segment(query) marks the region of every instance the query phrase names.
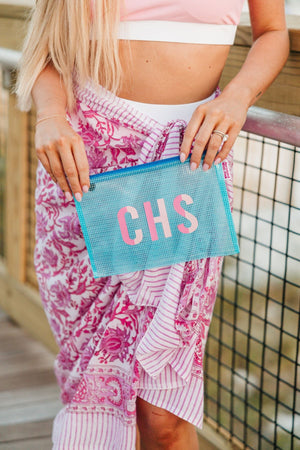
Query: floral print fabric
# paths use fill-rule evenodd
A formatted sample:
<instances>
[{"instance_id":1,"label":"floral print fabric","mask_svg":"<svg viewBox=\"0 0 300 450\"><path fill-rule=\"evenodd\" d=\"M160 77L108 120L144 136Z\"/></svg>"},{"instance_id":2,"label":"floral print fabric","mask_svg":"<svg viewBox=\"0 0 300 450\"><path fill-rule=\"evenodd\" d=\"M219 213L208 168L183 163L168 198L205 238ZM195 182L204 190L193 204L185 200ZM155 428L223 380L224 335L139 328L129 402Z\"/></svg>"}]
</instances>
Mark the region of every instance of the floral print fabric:
<instances>
[{"instance_id":1,"label":"floral print fabric","mask_svg":"<svg viewBox=\"0 0 300 450\"><path fill-rule=\"evenodd\" d=\"M59 187L54 183L40 164L37 171L36 208L36 236L35 263L42 301L49 321L60 350L55 362L55 371L61 390L61 399L71 414L95 413L102 414L102 420L118 420L118 427L135 427L135 403L138 394L146 398L146 390L176 390L187 386L196 377L202 383L203 359L205 344L213 310L222 263L222 257L199 260L164 268L97 279L93 278L91 267L73 200L68 202ZM71 124L81 136L85 144L91 173L113 170L176 155L183 135L185 122L175 120L166 127L135 110L107 91L99 88L99 93L88 87L77 91L77 111L69 116ZM232 154L223 164L230 201L232 200ZM200 427L202 416L191 421ZM167 401L159 404L167 408Z\"/></svg>"}]
</instances>

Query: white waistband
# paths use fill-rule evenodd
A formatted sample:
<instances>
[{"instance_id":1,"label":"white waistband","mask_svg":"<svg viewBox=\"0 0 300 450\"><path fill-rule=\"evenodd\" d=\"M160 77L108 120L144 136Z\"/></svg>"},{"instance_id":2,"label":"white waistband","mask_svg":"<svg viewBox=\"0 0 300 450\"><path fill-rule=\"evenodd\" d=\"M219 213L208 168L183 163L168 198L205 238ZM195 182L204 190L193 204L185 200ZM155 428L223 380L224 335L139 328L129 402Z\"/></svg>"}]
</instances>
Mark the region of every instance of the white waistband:
<instances>
[{"instance_id":1,"label":"white waistband","mask_svg":"<svg viewBox=\"0 0 300 450\"><path fill-rule=\"evenodd\" d=\"M131 105L138 111L143 113L152 118L158 122L164 125L171 121L176 120L184 120L189 123L193 113L197 107L199 105L214 99L216 94L215 95L215 91L211 96L200 101L190 103L182 104L154 104L138 102L122 98L127 104Z\"/></svg>"},{"instance_id":2,"label":"white waistband","mask_svg":"<svg viewBox=\"0 0 300 450\"><path fill-rule=\"evenodd\" d=\"M120 22L118 39L171 42L224 45L231 45L233 44L237 27L237 25L192 23L158 20L147 20L143 21L126 21Z\"/></svg>"}]
</instances>

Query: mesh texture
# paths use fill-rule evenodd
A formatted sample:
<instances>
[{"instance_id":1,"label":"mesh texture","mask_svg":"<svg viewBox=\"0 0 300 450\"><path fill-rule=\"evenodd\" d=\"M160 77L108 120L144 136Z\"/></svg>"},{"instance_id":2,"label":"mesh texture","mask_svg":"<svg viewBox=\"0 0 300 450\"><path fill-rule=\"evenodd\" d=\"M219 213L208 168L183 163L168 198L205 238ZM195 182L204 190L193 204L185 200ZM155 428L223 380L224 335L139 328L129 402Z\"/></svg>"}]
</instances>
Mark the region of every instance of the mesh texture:
<instances>
[{"instance_id":1,"label":"mesh texture","mask_svg":"<svg viewBox=\"0 0 300 450\"><path fill-rule=\"evenodd\" d=\"M195 172L190 170L189 160L182 164L177 157L91 176L91 186L89 192L85 194L81 202L75 202L95 278L100 277L165 266L201 258L233 254L239 251L238 245L230 210L223 172L221 165L215 166L205 173L200 166Z\"/></svg>"}]
</instances>

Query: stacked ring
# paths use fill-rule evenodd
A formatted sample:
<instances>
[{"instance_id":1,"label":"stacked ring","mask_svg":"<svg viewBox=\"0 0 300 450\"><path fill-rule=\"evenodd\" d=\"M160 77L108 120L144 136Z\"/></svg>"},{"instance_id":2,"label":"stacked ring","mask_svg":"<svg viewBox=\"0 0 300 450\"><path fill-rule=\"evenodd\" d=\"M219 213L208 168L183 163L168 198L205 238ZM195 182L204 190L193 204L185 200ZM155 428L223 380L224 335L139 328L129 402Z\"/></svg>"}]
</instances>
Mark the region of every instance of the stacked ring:
<instances>
[{"instance_id":1,"label":"stacked ring","mask_svg":"<svg viewBox=\"0 0 300 450\"><path fill-rule=\"evenodd\" d=\"M222 137L223 142L226 142L227 141L229 136L227 136L229 135L219 130L214 130L213 129L212 134L216 134L220 136L221 137Z\"/></svg>"}]
</instances>

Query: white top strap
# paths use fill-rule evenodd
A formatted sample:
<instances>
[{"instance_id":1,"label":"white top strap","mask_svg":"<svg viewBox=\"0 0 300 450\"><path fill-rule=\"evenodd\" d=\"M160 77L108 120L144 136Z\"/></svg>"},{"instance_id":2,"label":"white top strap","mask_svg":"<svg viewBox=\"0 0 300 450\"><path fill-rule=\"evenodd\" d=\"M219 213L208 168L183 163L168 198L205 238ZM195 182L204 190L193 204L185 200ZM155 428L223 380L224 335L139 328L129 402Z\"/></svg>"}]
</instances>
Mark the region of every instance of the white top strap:
<instances>
[{"instance_id":1,"label":"white top strap","mask_svg":"<svg viewBox=\"0 0 300 450\"><path fill-rule=\"evenodd\" d=\"M233 45L237 27L236 25L218 24L212 24L194 23L158 20L143 21L128 21L120 22L118 39L171 42L204 44L227 45Z\"/></svg>"}]
</instances>

